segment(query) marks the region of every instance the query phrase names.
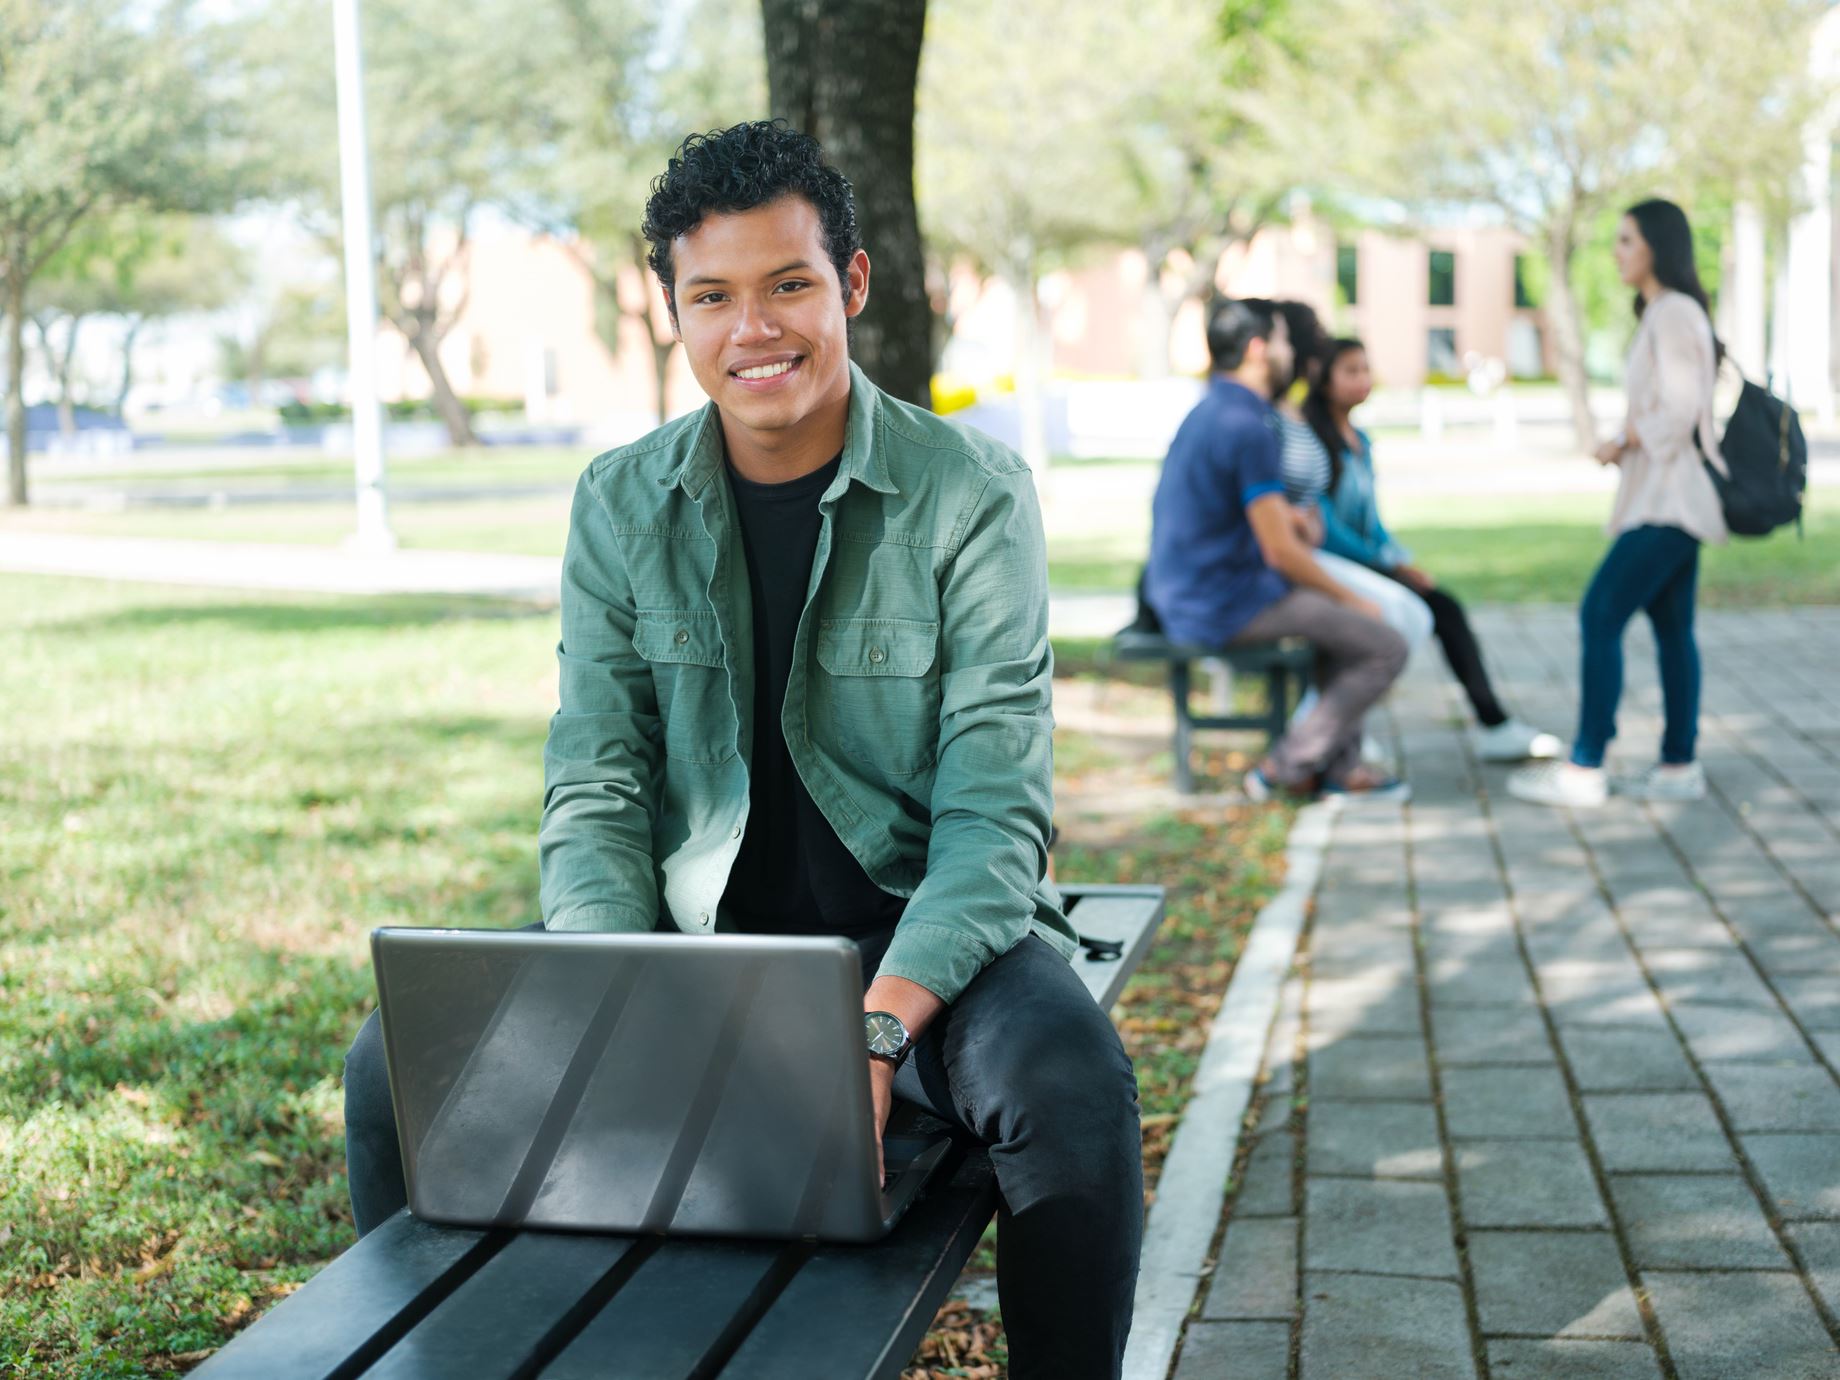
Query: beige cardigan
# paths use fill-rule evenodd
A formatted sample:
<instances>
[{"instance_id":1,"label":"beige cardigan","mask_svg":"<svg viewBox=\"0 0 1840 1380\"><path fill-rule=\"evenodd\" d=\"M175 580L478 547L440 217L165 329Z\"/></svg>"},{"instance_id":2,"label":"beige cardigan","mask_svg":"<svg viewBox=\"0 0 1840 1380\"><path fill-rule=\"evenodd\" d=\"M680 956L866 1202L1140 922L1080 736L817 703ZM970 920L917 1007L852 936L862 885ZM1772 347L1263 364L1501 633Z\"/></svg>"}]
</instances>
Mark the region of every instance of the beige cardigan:
<instances>
[{"instance_id":1,"label":"beige cardigan","mask_svg":"<svg viewBox=\"0 0 1840 1380\"><path fill-rule=\"evenodd\" d=\"M1691 297L1668 290L1648 304L1631 347L1626 377L1628 409L1619 483L1608 528L1612 536L1645 524L1678 528L1706 543L1724 544L1728 535L1717 493L1694 440L1723 468L1712 419L1716 364L1713 331L1705 313Z\"/></svg>"}]
</instances>

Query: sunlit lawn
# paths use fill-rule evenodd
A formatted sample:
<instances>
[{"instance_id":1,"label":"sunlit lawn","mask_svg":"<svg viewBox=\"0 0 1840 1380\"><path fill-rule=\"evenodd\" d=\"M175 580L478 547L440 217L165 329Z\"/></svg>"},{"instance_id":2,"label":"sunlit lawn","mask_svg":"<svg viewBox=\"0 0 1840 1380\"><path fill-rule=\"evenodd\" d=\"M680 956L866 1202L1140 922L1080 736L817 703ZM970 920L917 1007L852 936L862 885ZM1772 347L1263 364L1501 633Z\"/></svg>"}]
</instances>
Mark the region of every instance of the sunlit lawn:
<instances>
[{"instance_id":1,"label":"sunlit lawn","mask_svg":"<svg viewBox=\"0 0 1840 1380\"><path fill-rule=\"evenodd\" d=\"M350 1243L338 1077L341 1054L372 1000L365 933L381 923L511 926L535 918L535 838L543 731L554 698L555 615L466 600L294 598L0 575L0 1375L91 1378L185 1369ZM1184 1098L1204 1023L1249 919L1273 882L1284 817L1239 809L1197 819L1132 821L1112 840L1070 829L1060 863L1070 879L1161 880L1176 888L1170 924L1127 999L1127 1031L1140 1060L1153 1165ZM1066 784L1121 767L1116 753L1062 731ZM1159 781L1168 767L1153 733L1142 770Z\"/></svg>"},{"instance_id":2,"label":"sunlit lawn","mask_svg":"<svg viewBox=\"0 0 1840 1380\"><path fill-rule=\"evenodd\" d=\"M1452 590L1470 602L1577 602L1609 542L1603 528L1609 498L1598 494L1432 496L1406 493L1386 502L1388 522L1419 563ZM1701 601L1711 607L1840 603L1840 492L1812 491L1801 539L1789 528L1761 540L1741 539L1702 552ZM1133 587L1147 550L1144 524L1132 523L1116 537L1084 536L1049 541L1051 584L1067 590L1127 590Z\"/></svg>"},{"instance_id":3,"label":"sunlit lawn","mask_svg":"<svg viewBox=\"0 0 1840 1380\"><path fill-rule=\"evenodd\" d=\"M1388 501L1387 513L1397 535L1439 580L1471 602L1576 602L1607 543L1602 526L1609 502L1602 494L1431 496L1406 492ZM47 507L18 512L0 511L0 542L9 531L73 532L103 535L335 545L353 531L352 509L346 504L302 503L103 511ZM1702 601L1712 607L1801 603L1840 603L1840 493L1813 491L1802 540L1790 528L1761 540L1741 540L1704 552L1701 580ZM390 515L399 539L408 548L560 555L566 531L568 496L560 487L554 493L474 500L394 503ZM1050 581L1054 588L1069 591L1125 591L1133 588L1145 557L1147 522L1142 514L1122 514L1115 534L1049 532ZM529 452L520 464L557 466L568 459L564 484L580 469L580 458Z\"/></svg>"},{"instance_id":4,"label":"sunlit lawn","mask_svg":"<svg viewBox=\"0 0 1840 1380\"><path fill-rule=\"evenodd\" d=\"M147 452L147 461L137 465L134 458L125 458L120 465L88 473L60 476L48 472L41 483L104 488L138 487L200 491L269 488L346 486L353 482L353 462L349 456L330 456L316 449L278 449L253 462L229 468L212 466L164 471L151 466L163 458L158 451ZM584 447L489 447L392 457L387 460L389 482L407 487L441 487L465 485L571 485L592 454Z\"/></svg>"},{"instance_id":5,"label":"sunlit lawn","mask_svg":"<svg viewBox=\"0 0 1840 1380\"><path fill-rule=\"evenodd\" d=\"M102 536L334 546L348 539L356 529L352 504L300 503L214 508L138 509L114 512L48 507L0 513L0 543L9 531L76 533ZM432 503L398 502L390 506L390 522L400 544L407 549L467 550L560 556L565 540L570 499L566 490L550 495Z\"/></svg>"}]
</instances>

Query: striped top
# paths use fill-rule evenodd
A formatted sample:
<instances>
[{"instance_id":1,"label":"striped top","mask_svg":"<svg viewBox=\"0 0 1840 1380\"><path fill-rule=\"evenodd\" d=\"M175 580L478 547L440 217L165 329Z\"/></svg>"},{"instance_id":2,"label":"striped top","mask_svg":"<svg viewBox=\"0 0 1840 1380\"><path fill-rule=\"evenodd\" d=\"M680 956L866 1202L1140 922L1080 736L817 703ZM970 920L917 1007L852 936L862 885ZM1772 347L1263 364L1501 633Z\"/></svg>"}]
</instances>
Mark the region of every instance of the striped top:
<instances>
[{"instance_id":1,"label":"striped top","mask_svg":"<svg viewBox=\"0 0 1840 1380\"><path fill-rule=\"evenodd\" d=\"M1281 471L1286 497L1294 504L1302 507L1315 506L1327 492L1331 475L1331 460L1327 451L1308 423L1280 412L1277 416L1280 430Z\"/></svg>"}]
</instances>

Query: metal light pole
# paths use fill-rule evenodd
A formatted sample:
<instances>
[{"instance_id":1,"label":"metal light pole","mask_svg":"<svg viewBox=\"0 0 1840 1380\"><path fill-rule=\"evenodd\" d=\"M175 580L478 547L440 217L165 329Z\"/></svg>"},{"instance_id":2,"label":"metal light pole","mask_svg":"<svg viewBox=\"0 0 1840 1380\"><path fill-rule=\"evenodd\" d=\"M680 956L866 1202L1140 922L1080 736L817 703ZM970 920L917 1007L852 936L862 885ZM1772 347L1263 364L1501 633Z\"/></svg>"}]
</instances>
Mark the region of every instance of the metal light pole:
<instances>
[{"instance_id":1,"label":"metal light pole","mask_svg":"<svg viewBox=\"0 0 1840 1380\"><path fill-rule=\"evenodd\" d=\"M381 420L376 384L377 310L373 232L362 77L358 0L333 0L336 86L340 156L342 219L348 320L348 346L358 522L353 544L367 551L391 551L397 544L389 525Z\"/></svg>"}]
</instances>

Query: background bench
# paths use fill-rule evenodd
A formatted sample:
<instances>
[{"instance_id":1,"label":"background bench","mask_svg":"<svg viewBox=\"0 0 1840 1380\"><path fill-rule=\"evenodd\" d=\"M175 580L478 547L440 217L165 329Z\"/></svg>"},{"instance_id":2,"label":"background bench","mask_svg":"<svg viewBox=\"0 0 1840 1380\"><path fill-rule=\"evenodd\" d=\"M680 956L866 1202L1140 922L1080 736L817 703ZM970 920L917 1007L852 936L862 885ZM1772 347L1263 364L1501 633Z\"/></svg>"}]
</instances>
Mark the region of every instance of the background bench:
<instances>
[{"instance_id":1,"label":"background bench","mask_svg":"<svg viewBox=\"0 0 1840 1380\"><path fill-rule=\"evenodd\" d=\"M1121 661L1165 661L1174 704L1175 722L1173 745L1175 786L1182 793L1193 793L1192 738L1196 728L1263 731L1268 743L1281 735L1312 674L1315 651L1300 639L1228 648L1212 648L1173 642L1161 634L1127 629L1114 637L1113 654ZM1237 674L1262 676L1266 687L1265 705L1261 713L1196 715L1191 705L1193 662L1207 660L1223 661Z\"/></svg>"},{"instance_id":2,"label":"background bench","mask_svg":"<svg viewBox=\"0 0 1840 1380\"><path fill-rule=\"evenodd\" d=\"M540 1376L547 1380L704 1380L718 1375L756 1380L894 1380L913 1354L997 1209L998 1195L988 1158L976 1143L960 1141L926 1193L884 1241L866 1246L505 1230L471 1231L428 1225L402 1212L357 1244L193 1373L214 1380L337 1380L357 1376L425 1380L496 1380ZM1114 958L1075 954L1073 968L1108 1011L1145 954L1165 913L1162 887L1070 886L1061 888L1077 931ZM899 1103L889 1136L929 1131L942 1125Z\"/></svg>"}]
</instances>

